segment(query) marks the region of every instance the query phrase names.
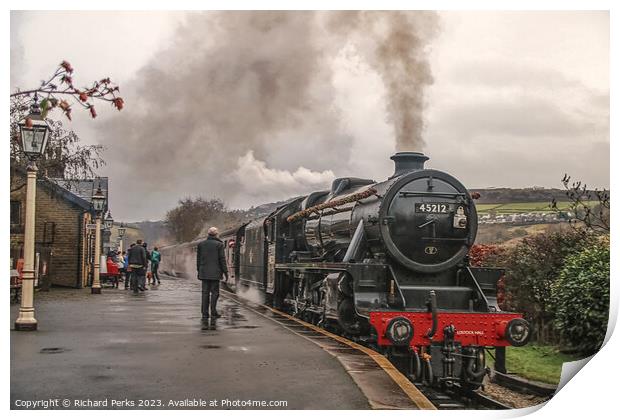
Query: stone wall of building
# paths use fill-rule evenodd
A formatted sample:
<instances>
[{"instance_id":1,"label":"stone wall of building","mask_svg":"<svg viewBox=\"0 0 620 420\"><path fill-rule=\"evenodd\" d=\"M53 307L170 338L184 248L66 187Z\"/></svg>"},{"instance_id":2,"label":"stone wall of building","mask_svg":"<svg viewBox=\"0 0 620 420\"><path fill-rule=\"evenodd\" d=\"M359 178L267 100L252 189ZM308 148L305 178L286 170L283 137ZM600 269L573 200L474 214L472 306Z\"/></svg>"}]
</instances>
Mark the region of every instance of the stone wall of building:
<instances>
[{"instance_id":1,"label":"stone wall of building","mask_svg":"<svg viewBox=\"0 0 620 420\"><path fill-rule=\"evenodd\" d=\"M74 287L81 287L83 275L83 231L82 226L85 215L84 209L65 199L53 189L42 185L39 180L36 196L36 212L35 233L36 250L41 254L41 262L40 271L45 266L47 273L46 283L56 285ZM20 216L20 226L11 224L11 256L15 258L23 253L23 229L25 218L25 205L26 187L24 186L16 191L11 192L11 202L17 201L21 203ZM12 181L12 185L19 184L21 176Z\"/></svg>"}]
</instances>

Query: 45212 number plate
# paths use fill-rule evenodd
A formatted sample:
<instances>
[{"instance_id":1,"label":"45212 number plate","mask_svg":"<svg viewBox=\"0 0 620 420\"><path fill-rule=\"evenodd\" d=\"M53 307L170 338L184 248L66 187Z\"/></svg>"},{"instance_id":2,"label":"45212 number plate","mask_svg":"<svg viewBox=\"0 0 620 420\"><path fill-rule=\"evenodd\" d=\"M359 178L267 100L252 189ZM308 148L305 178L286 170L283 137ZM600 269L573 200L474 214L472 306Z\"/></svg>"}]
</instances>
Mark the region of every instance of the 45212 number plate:
<instances>
[{"instance_id":1,"label":"45212 number plate","mask_svg":"<svg viewBox=\"0 0 620 420\"><path fill-rule=\"evenodd\" d=\"M451 205L446 203L415 203L415 213L437 213L441 214L448 213L452 211Z\"/></svg>"}]
</instances>

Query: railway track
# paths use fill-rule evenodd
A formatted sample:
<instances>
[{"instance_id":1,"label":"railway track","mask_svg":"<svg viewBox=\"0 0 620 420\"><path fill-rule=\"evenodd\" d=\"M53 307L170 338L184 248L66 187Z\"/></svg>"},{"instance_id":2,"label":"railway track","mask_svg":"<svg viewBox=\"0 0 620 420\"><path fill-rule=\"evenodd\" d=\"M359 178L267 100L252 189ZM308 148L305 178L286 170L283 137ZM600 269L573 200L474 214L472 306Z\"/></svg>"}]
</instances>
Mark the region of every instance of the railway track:
<instances>
[{"instance_id":1,"label":"railway track","mask_svg":"<svg viewBox=\"0 0 620 420\"><path fill-rule=\"evenodd\" d=\"M224 295L235 300L253 310L258 310L291 331L306 338L335 353L341 352L351 354L351 350L384 357L362 342L358 343L337 335L324 329L304 321L266 305L250 301L230 291L221 291ZM392 375L396 382L406 381L427 399L436 409L445 410L485 409L498 410L504 410L513 408L478 392L463 390L456 384L448 393L419 383L415 383L407 379L405 375L401 374L396 378ZM328 338L335 339L343 346L336 348L332 346L324 347L324 343L316 343ZM410 391L410 397L416 399L415 392ZM394 371L398 370L390 362L390 366ZM399 385L407 391L407 387L400 383ZM419 400L417 405L424 405Z\"/></svg>"},{"instance_id":2,"label":"railway track","mask_svg":"<svg viewBox=\"0 0 620 420\"><path fill-rule=\"evenodd\" d=\"M512 409L513 407L509 406L479 392L475 391L466 391L455 385L451 391L441 391L437 389L426 386L420 383L413 383L434 405L437 409L444 410L459 410L470 409L501 410Z\"/></svg>"}]
</instances>

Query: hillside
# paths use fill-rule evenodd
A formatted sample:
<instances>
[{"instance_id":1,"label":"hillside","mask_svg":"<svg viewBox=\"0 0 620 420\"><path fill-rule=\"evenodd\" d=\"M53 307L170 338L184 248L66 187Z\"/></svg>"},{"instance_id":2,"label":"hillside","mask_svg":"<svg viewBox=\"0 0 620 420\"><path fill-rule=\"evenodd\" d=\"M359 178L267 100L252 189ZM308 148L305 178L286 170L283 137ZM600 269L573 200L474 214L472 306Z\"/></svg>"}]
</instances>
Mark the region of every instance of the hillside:
<instances>
[{"instance_id":1,"label":"hillside","mask_svg":"<svg viewBox=\"0 0 620 420\"><path fill-rule=\"evenodd\" d=\"M470 192L477 192L481 195L477 202L479 204L490 204L542 202L550 203L554 198L558 201L565 201L566 197L565 190L557 189L527 188L487 188L485 189L471 189Z\"/></svg>"}]
</instances>

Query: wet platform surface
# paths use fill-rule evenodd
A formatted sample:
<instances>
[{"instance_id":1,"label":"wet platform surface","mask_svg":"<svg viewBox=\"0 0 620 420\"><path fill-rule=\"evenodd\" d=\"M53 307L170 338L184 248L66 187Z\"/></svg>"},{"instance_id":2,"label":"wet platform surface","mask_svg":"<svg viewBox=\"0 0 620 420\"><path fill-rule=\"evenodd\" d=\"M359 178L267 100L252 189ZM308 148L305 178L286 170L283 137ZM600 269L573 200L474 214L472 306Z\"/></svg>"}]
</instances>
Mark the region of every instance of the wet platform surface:
<instances>
[{"instance_id":1,"label":"wet platform surface","mask_svg":"<svg viewBox=\"0 0 620 420\"><path fill-rule=\"evenodd\" d=\"M223 317L216 322L215 330L202 330L200 319L200 283L196 281L162 278L162 285L135 296L126 290L105 288L102 295L92 296L88 290L54 290L48 293L38 293L35 304L39 328L36 333L11 331L11 407L16 408L16 400L70 399L72 409L74 399L108 400L107 408L113 408L111 399L121 401L160 400L152 408L185 408L168 405L170 401L202 400L207 401L285 401L287 409L370 409L368 399L334 355L256 311L222 295L218 308ZM11 305L11 327L17 315L18 305ZM195 408L237 408L204 406Z\"/></svg>"}]
</instances>

